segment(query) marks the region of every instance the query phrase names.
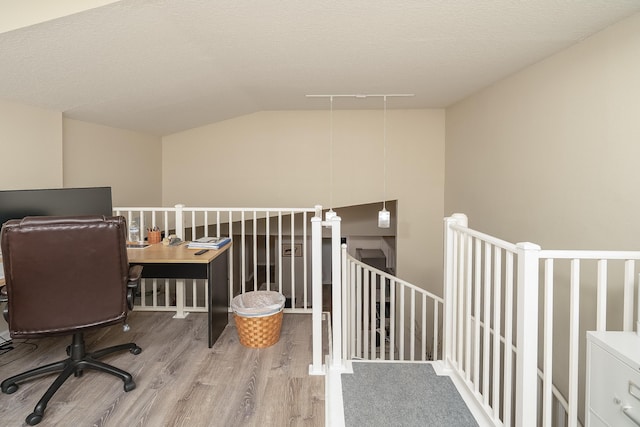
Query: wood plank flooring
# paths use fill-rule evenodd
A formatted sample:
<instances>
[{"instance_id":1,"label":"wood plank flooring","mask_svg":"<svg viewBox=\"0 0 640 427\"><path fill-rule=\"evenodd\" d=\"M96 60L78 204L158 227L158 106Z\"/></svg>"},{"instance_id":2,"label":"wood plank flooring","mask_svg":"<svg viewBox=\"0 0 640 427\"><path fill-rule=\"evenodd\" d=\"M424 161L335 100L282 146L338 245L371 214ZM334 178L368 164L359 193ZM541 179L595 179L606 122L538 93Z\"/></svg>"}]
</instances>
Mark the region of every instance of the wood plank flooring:
<instances>
[{"instance_id":1,"label":"wood plank flooring","mask_svg":"<svg viewBox=\"0 0 640 427\"><path fill-rule=\"evenodd\" d=\"M206 313L192 313L185 319L173 319L171 313L133 312L129 316L130 331L124 334L120 325L87 333L86 340L89 351L129 341L135 342L144 350L137 356L126 352L105 357L104 361L132 373L137 388L125 394L122 381L107 374L86 370L82 377L68 379L49 403L41 426L278 426L324 426L324 376L308 376L308 368L311 361L311 315L285 313L280 340L276 345L265 349L249 349L240 344L232 320L212 349L207 348ZM70 337L33 340L15 340L13 350L0 356L0 379L39 365L63 359ZM17 392L10 395L0 394L0 426L22 426L39 399L53 381L54 375L23 382Z\"/></svg>"}]
</instances>

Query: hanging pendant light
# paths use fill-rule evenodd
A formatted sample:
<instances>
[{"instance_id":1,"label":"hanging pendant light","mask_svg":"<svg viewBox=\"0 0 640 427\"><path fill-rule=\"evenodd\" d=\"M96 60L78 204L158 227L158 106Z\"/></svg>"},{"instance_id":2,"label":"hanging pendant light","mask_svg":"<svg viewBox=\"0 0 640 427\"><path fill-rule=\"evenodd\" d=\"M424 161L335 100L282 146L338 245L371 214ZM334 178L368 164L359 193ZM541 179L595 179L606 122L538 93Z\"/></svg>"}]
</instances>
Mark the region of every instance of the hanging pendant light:
<instances>
[{"instance_id":1,"label":"hanging pendant light","mask_svg":"<svg viewBox=\"0 0 640 427\"><path fill-rule=\"evenodd\" d=\"M383 98L384 102L383 121L383 205L382 209L378 213L378 228L390 228L390 212L386 210L386 122L387 100L386 94Z\"/></svg>"},{"instance_id":2,"label":"hanging pendant light","mask_svg":"<svg viewBox=\"0 0 640 427\"><path fill-rule=\"evenodd\" d=\"M325 214L325 220L328 220L338 215L332 210L333 202L333 97L365 99L371 97L382 97L384 100L384 118L383 116L384 125L383 180L383 205L382 209L378 214L378 228L390 228L390 212L386 210L386 105L387 97L413 97L415 94L336 94L332 95L326 94L317 94L313 95L305 95L309 98L330 98L330 145L329 149L330 161L329 167L330 171L330 202L329 209Z\"/></svg>"}]
</instances>

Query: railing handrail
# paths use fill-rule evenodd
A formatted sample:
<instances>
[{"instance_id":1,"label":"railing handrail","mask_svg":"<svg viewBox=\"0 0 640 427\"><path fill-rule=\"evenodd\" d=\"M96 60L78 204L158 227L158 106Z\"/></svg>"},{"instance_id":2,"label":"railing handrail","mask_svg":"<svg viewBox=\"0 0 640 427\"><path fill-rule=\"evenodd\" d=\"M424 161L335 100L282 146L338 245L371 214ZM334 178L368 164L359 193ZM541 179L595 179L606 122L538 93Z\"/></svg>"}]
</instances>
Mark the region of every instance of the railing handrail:
<instances>
[{"instance_id":1,"label":"railing handrail","mask_svg":"<svg viewBox=\"0 0 640 427\"><path fill-rule=\"evenodd\" d=\"M602 259L607 260L640 260L640 251L596 250L540 250L540 259L573 259L594 260L598 260Z\"/></svg>"},{"instance_id":2,"label":"railing handrail","mask_svg":"<svg viewBox=\"0 0 640 427\"><path fill-rule=\"evenodd\" d=\"M139 211L143 212L162 211L176 211L176 207L175 206L173 207L114 207L113 206L112 211L116 212L125 211Z\"/></svg>"},{"instance_id":3,"label":"railing handrail","mask_svg":"<svg viewBox=\"0 0 640 427\"><path fill-rule=\"evenodd\" d=\"M146 212L157 211L174 211L179 208L175 206L180 206L183 211L196 211L200 212L209 211L240 212L244 211L246 212L250 211L277 212L315 212L316 208L297 207L295 208L247 207L196 207L181 205L177 205L172 207L113 207L112 211L142 211Z\"/></svg>"},{"instance_id":4,"label":"railing handrail","mask_svg":"<svg viewBox=\"0 0 640 427\"><path fill-rule=\"evenodd\" d=\"M517 249L517 245L513 243L506 241L470 228L460 224L454 223L449 226L452 230L460 232L479 239L490 244L515 253Z\"/></svg>"},{"instance_id":5,"label":"railing handrail","mask_svg":"<svg viewBox=\"0 0 640 427\"><path fill-rule=\"evenodd\" d=\"M443 298L432 293L424 289L410 283L391 274L378 269L363 262L355 258L353 255L347 254L349 261L360 266L364 269L371 271L382 277L392 280L396 283L401 284L406 287L414 290L429 297L441 303L445 302Z\"/></svg>"}]
</instances>

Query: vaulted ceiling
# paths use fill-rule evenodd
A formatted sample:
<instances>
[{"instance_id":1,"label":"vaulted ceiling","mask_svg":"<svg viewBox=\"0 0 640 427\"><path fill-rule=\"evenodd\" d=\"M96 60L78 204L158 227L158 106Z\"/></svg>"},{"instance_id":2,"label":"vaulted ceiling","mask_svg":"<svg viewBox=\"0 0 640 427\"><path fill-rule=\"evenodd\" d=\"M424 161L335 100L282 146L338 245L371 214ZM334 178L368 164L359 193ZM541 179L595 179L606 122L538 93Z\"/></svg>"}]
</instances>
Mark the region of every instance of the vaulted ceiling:
<instances>
[{"instance_id":1,"label":"vaulted ceiling","mask_svg":"<svg viewBox=\"0 0 640 427\"><path fill-rule=\"evenodd\" d=\"M620 20L640 11L639 0L454 0L322 0L125 0L0 33L0 99L62 111L71 118L159 135L164 135L263 110L308 110L329 108L327 99L307 98L306 94L369 94L412 93L414 97L388 99L388 108L443 108L525 67L570 46ZM334 108L382 108L381 99L339 99L334 100Z\"/></svg>"}]
</instances>

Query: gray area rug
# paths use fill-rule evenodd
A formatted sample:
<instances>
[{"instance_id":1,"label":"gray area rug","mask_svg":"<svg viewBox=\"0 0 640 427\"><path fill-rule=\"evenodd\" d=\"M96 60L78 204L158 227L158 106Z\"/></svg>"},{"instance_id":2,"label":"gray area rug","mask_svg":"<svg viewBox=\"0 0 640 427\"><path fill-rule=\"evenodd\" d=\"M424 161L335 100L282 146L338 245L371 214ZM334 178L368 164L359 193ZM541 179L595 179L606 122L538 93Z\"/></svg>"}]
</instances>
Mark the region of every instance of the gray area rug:
<instances>
[{"instance_id":1,"label":"gray area rug","mask_svg":"<svg viewBox=\"0 0 640 427\"><path fill-rule=\"evenodd\" d=\"M478 425L450 378L436 375L432 366L427 364L376 363L353 362L354 374L341 374L342 383L345 419L345 427L376 426L421 426L464 427Z\"/></svg>"}]
</instances>

